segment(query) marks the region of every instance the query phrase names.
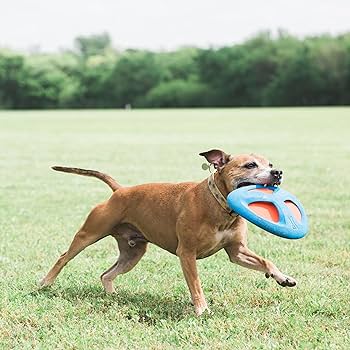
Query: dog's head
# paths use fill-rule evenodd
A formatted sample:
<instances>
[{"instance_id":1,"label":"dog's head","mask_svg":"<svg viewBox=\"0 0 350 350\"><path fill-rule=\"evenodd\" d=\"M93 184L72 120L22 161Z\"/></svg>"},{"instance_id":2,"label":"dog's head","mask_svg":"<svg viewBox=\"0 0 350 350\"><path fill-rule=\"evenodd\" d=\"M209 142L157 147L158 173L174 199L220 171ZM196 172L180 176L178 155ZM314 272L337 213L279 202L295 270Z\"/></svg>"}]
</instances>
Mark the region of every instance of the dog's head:
<instances>
[{"instance_id":1,"label":"dog's head","mask_svg":"<svg viewBox=\"0 0 350 350\"><path fill-rule=\"evenodd\" d=\"M280 170L274 169L272 164L264 157L256 154L244 154L235 156L229 155L220 150L215 149L209 151L200 153L200 155L205 157L210 164L212 164L219 174L220 180L224 182L229 192L238 188L245 186L256 184L276 186L280 185L282 181L282 175L284 173Z\"/></svg>"}]
</instances>

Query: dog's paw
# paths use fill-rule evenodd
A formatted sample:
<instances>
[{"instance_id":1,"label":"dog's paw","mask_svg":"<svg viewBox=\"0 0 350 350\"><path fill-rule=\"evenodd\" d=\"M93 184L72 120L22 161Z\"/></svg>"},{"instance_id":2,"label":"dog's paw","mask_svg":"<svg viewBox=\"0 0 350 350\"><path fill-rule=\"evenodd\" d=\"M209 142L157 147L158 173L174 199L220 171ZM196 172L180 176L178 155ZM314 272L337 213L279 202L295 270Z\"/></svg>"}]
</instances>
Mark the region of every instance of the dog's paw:
<instances>
[{"instance_id":1,"label":"dog's paw","mask_svg":"<svg viewBox=\"0 0 350 350\"><path fill-rule=\"evenodd\" d=\"M114 288L112 280L108 279L109 278L104 275L101 275L100 277L104 290L107 294L112 294L116 293L115 288Z\"/></svg>"},{"instance_id":2,"label":"dog's paw","mask_svg":"<svg viewBox=\"0 0 350 350\"><path fill-rule=\"evenodd\" d=\"M206 302L204 304L195 306L195 312L197 317L201 316L204 313L210 314L211 312Z\"/></svg>"},{"instance_id":3,"label":"dog's paw","mask_svg":"<svg viewBox=\"0 0 350 350\"><path fill-rule=\"evenodd\" d=\"M52 282L51 284L50 282L45 279L47 278L43 278L37 282L37 285L39 289L43 289L47 287L51 286Z\"/></svg>"},{"instance_id":4,"label":"dog's paw","mask_svg":"<svg viewBox=\"0 0 350 350\"><path fill-rule=\"evenodd\" d=\"M116 294L116 290L115 290L114 286L110 286L112 287L104 287L104 289L105 293L111 295Z\"/></svg>"},{"instance_id":5,"label":"dog's paw","mask_svg":"<svg viewBox=\"0 0 350 350\"><path fill-rule=\"evenodd\" d=\"M297 285L297 283L295 279L291 277L281 274L276 275L274 274L265 273L265 277L267 278L271 277L275 279L278 284L283 287L293 287Z\"/></svg>"},{"instance_id":6,"label":"dog's paw","mask_svg":"<svg viewBox=\"0 0 350 350\"><path fill-rule=\"evenodd\" d=\"M283 287L292 287L296 286L297 283L296 280L291 277L287 276L285 276L285 279L281 281L276 280L279 285Z\"/></svg>"}]
</instances>

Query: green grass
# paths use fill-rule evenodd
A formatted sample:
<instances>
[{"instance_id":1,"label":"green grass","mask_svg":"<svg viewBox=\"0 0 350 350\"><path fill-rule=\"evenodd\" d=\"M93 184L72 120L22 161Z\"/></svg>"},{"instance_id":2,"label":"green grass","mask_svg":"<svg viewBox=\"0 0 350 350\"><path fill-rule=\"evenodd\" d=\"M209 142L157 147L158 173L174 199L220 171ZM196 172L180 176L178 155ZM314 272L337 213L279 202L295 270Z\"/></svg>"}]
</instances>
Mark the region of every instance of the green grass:
<instances>
[{"instance_id":1,"label":"green grass","mask_svg":"<svg viewBox=\"0 0 350 350\"><path fill-rule=\"evenodd\" d=\"M350 276L350 191L350 108L239 109L116 111L62 111L0 112L0 349L176 349L350 349L350 305L349 298ZM297 195L306 207L310 222L310 233L306 238L296 241L288 241L266 233L250 224L249 240L251 249L273 261L282 271L296 278L299 284L295 289L280 288L272 279L266 280L262 274L231 264L223 252L198 262L201 279L212 313L200 318L195 317L177 258L153 245L133 271L116 279L117 295L104 295L98 276L115 261L117 254L115 242L110 237L86 249L67 266L50 289L38 291L36 284L68 246L75 232L95 204L108 198L110 191L105 184L93 179L52 172L49 167L54 164L91 168L107 172L123 184L130 185L148 182L200 180L209 174L201 170L202 160L197 153L216 147L232 153L255 152L268 156L273 163L285 171L284 188Z\"/></svg>"}]
</instances>

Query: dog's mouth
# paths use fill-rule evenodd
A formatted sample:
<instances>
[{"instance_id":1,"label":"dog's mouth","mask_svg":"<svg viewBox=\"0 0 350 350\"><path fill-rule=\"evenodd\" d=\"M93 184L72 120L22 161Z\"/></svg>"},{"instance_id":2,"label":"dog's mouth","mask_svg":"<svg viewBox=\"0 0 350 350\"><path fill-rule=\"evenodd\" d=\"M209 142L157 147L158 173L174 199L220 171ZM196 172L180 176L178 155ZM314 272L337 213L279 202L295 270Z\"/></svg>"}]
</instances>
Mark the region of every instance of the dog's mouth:
<instances>
[{"instance_id":1,"label":"dog's mouth","mask_svg":"<svg viewBox=\"0 0 350 350\"><path fill-rule=\"evenodd\" d=\"M275 182L271 182L267 183L260 182L242 181L237 184L236 189L243 187L244 187L252 185L256 185L271 186L279 186L281 183L281 181L277 179L276 178Z\"/></svg>"},{"instance_id":2,"label":"dog's mouth","mask_svg":"<svg viewBox=\"0 0 350 350\"><path fill-rule=\"evenodd\" d=\"M246 181L242 181L244 182L240 182L237 186L237 189L243 187L249 186L251 185L255 185L255 183Z\"/></svg>"}]
</instances>

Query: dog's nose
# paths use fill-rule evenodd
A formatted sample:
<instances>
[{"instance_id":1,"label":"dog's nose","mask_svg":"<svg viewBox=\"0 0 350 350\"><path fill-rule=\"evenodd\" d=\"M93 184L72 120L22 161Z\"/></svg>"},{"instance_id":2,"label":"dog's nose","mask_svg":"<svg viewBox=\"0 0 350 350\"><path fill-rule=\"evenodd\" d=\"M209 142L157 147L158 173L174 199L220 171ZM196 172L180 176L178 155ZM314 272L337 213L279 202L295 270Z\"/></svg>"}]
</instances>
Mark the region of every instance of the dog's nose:
<instances>
[{"instance_id":1,"label":"dog's nose","mask_svg":"<svg viewBox=\"0 0 350 350\"><path fill-rule=\"evenodd\" d=\"M272 168L271 173L272 175L277 178L281 178L283 173L284 172L279 170L273 169Z\"/></svg>"}]
</instances>

